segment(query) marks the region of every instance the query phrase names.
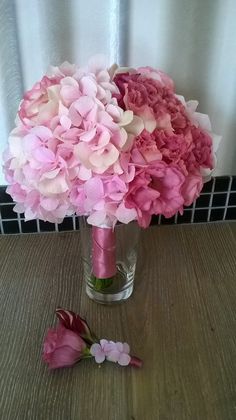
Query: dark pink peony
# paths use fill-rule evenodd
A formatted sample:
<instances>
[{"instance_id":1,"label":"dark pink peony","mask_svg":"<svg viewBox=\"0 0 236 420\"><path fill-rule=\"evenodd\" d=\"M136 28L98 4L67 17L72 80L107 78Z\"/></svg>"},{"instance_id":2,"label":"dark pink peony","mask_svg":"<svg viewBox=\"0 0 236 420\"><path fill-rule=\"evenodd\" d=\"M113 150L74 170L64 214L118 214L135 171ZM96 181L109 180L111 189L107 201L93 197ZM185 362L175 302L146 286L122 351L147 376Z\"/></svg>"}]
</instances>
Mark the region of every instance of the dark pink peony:
<instances>
[{"instance_id":1,"label":"dark pink peony","mask_svg":"<svg viewBox=\"0 0 236 420\"><path fill-rule=\"evenodd\" d=\"M126 107L126 109L132 110L136 115L140 115L148 106L148 94L146 90L145 86L144 86L138 82L137 82L130 80L126 86L125 87L125 94L123 99Z\"/></svg>"},{"instance_id":2,"label":"dark pink peony","mask_svg":"<svg viewBox=\"0 0 236 420\"><path fill-rule=\"evenodd\" d=\"M185 178L181 172L173 165L168 165L163 162L155 162L144 168L137 169L136 175L134 179L130 184L129 192L127 193L125 203L126 207L131 208L135 208L137 212L138 222L140 226L145 228L150 224L151 216L161 214L167 217L172 217L176 212L181 211L184 201L181 191Z\"/></svg>"},{"instance_id":3,"label":"dark pink peony","mask_svg":"<svg viewBox=\"0 0 236 420\"><path fill-rule=\"evenodd\" d=\"M185 163L185 157L191 152L194 147L193 141L192 137L190 133L185 135L183 134L177 134L173 132L169 134L164 130L156 129L153 134L157 146L162 155L162 160L168 164L171 163L175 163L180 168L182 172L186 175L188 174Z\"/></svg>"},{"instance_id":4,"label":"dark pink peony","mask_svg":"<svg viewBox=\"0 0 236 420\"><path fill-rule=\"evenodd\" d=\"M50 369L54 369L73 365L81 359L85 353L86 345L83 339L78 335L72 331L67 329L60 324L57 328L53 329L49 329L45 338L43 349L43 360L48 364Z\"/></svg>"},{"instance_id":5,"label":"dark pink peony","mask_svg":"<svg viewBox=\"0 0 236 420\"><path fill-rule=\"evenodd\" d=\"M156 125L156 121L151 105L150 107L149 93L150 93L145 85L146 81L150 89L149 85L153 82L148 83L148 79L145 78L137 74L122 73L115 76L114 80L120 90L120 94L116 95L118 102L119 106L124 109L133 111L134 114L142 118L146 129L151 132L155 129ZM154 95L153 90L151 95Z\"/></svg>"},{"instance_id":6,"label":"dark pink peony","mask_svg":"<svg viewBox=\"0 0 236 420\"><path fill-rule=\"evenodd\" d=\"M140 135L135 138L134 144L133 148L131 152L132 160L135 164L146 164L153 161L161 160L162 158L162 154L159 149L154 135L150 133L146 130L144 129Z\"/></svg>"},{"instance_id":7,"label":"dark pink peony","mask_svg":"<svg viewBox=\"0 0 236 420\"><path fill-rule=\"evenodd\" d=\"M195 164L194 166L198 168L201 167L213 169L213 150L212 139L209 134L205 131L198 127L192 126L191 128L191 132L193 139L194 147L193 152L192 152L194 156Z\"/></svg>"},{"instance_id":8,"label":"dark pink peony","mask_svg":"<svg viewBox=\"0 0 236 420\"><path fill-rule=\"evenodd\" d=\"M124 109L130 109L137 115L141 116L145 115L146 119L156 119L156 127L165 129L169 132L174 130L176 133L181 132L191 123L187 115L185 107L173 92L173 84L169 81L171 80L167 75L167 79L164 83L164 79L159 76L159 78L155 79L147 72L141 73L124 73L118 74L113 78L121 93L117 97L119 105Z\"/></svg>"}]
</instances>

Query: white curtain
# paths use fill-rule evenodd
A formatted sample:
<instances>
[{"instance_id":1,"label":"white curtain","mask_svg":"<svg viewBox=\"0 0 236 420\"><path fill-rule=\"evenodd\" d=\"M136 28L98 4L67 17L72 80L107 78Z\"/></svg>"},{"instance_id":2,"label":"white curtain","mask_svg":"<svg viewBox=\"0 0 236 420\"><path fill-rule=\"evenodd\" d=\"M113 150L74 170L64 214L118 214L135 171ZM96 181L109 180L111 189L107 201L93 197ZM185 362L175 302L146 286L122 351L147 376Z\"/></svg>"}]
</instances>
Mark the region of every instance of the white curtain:
<instances>
[{"instance_id":1,"label":"white curtain","mask_svg":"<svg viewBox=\"0 0 236 420\"><path fill-rule=\"evenodd\" d=\"M182 93L189 99L198 99L200 103L199 111L210 114L215 132L224 135L218 155L218 166L216 174L236 174L236 58L236 0L68 0L0 0L0 154L5 147L8 134L14 125L14 120L18 105L24 91L32 86L34 82L41 78L50 64L56 65L66 60L82 64L92 55L98 53L106 53L111 63L115 61L124 65L149 65L160 68L169 73L175 81L178 93ZM0 185L5 183L3 175L0 171Z\"/></svg>"}]
</instances>

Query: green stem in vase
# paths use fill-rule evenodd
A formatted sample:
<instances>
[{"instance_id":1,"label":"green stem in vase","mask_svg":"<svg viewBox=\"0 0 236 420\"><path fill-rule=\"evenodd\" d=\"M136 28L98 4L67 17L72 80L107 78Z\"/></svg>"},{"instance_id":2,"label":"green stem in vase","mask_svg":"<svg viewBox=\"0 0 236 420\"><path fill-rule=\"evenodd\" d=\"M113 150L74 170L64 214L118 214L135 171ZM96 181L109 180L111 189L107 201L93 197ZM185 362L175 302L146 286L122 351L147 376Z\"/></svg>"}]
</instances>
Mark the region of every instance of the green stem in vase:
<instances>
[{"instance_id":1,"label":"green stem in vase","mask_svg":"<svg viewBox=\"0 0 236 420\"><path fill-rule=\"evenodd\" d=\"M103 291L105 289L109 287L113 284L114 276L107 278L99 278L92 274L91 277L91 281L95 290L99 291Z\"/></svg>"}]
</instances>

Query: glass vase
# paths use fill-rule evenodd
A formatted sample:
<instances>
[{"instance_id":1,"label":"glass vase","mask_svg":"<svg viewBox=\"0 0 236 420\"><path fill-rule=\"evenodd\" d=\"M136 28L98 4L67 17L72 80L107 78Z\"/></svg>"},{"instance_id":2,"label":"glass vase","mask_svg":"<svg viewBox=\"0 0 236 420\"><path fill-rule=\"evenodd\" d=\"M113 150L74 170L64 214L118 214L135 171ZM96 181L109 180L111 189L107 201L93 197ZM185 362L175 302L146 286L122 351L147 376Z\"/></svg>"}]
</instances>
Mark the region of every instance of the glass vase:
<instances>
[{"instance_id":1,"label":"glass vase","mask_svg":"<svg viewBox=\"0 0 236 420\"><path fill-rule=\"evenodd\" d=\"M135 273L137 258L137 251L140 229L136 222L132 222L128 224L117 224L113 229L105 226L100 228L95 227L88 224L85 217L80 217L80 234L82 250L82 257L87 296L98 303L107 304L123 301L129 298L133 291Z\"/></svg>"}]
</instances>

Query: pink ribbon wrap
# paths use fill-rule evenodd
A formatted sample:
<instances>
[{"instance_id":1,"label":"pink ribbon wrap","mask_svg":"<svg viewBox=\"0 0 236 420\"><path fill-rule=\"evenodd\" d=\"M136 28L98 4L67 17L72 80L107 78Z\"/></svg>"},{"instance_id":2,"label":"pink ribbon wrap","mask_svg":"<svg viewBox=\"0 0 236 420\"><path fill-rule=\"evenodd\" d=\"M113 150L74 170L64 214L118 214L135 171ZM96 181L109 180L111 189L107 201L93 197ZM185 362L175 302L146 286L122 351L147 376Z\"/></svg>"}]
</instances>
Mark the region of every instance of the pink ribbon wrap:
<instances>
[{"instance_id":1,"label":"pink ribbon wrap","mask_svg":"<svg viewBox=\"0 0 236 420\"><path fill-rule=\"evenodd\" d=\"M116 244L115 231L111 228L107 228L92 226L92 260L93 274L98 278L108 278L114 276L116 273Z\"/></svg>"}]
</instances>

